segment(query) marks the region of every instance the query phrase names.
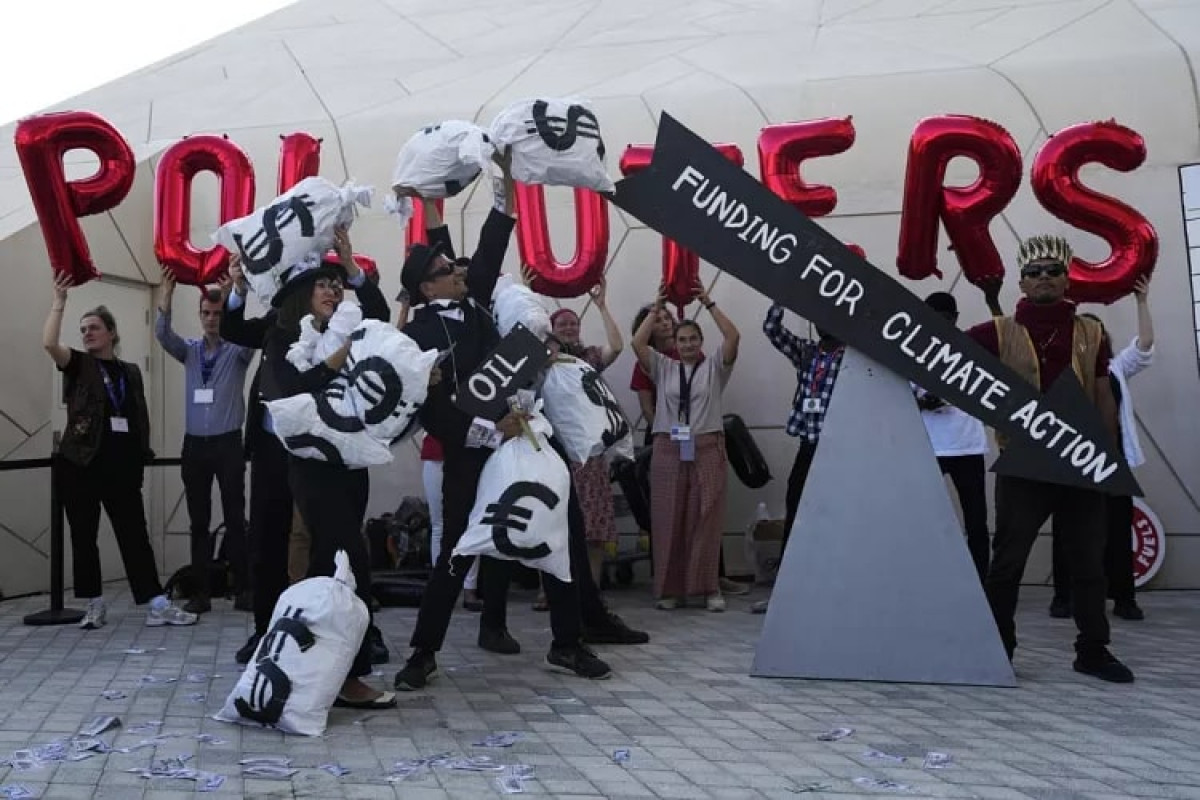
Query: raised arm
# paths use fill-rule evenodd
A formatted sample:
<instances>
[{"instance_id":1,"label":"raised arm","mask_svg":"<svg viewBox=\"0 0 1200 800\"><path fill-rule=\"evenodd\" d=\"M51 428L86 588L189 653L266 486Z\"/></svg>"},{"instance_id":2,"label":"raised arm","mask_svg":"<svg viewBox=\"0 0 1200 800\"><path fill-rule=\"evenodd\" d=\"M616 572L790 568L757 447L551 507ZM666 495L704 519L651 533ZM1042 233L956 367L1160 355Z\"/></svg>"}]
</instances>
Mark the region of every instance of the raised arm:
<instances>
[{"instance_id":1,"label":"raised arm","mask_svg":"<svg viewBox=\"0 0 1200 800\"><path fill-rule=\"evenodd\" d=\"M797 369L803 368L806 362L805 355L809 342L795 335L784 326L782 320L785 308L776 303L769 308L763 323L763 331L767 338L775 348L789 359Z\"/></svg>"},{"instance_id":2,"label":"raised arm","mask_svg":"<svg viewBox=\"0 0 1200 800\"><path fill-rule=\"evenodd\" d=\"M608 367L617 359L624 347L623 337L619 327L608 309L606 301L606 281L603 277L596 285L589 290L589 294L601 315L606 335L606 345L601 348L601 369Z\"/></svg>"},{"instance_id":3,"label":"raised arm","mask_svg":"<svg viewBox=\"0 0 1200 800\"><path fill-rule=\"evenodd\" d=\"M657 373L654 367L654 352L650 344L654 327L659 315L663 312L665 297L661 288L650 311L645 317L635 333L631 344L639 363L646 374L652 377Z\"/></svg>"},{"instance_id":4,"label":"raised arm","mask_svg":"<svg viewBox=\"0 0 1200 800\"><path fill-rule=\"evenodd\" d=\"M1152 317L1148 303L1148 295L1150 284L1150 279L1147 275L1138 279L1134 289L1136 298L1138 331L1137 344L1138 349L1144 352L1152 351L1154 345L1155 337Z\"/></svg>"},{"instance_id":5,"label":"raised arm","mask_svg":"<svg viewBox=\"0 0 1200 800\"><path fill-rule=\"evenodd\" d=\"M72 280L70 276L64 273L59 273L54 276L53 287L53 297L51 306L43 328L42 343L44 348L59 369L65 368L70 359L70 349L60 343L62 317L65 311L68 292L72 284Z\"/></svg>"},{"instance_id":6,"label":"raised arm","mask_svg":"<svg viewBox=\"0 0 1200 800\"><path fill-rule=\"evenodd\" d=\"M353 259L353 247L347 229L343 227L335 228L334 247L342 267L346 271L348 284L354 291L361 307L363 319L372 319L386 322L390 321L390 310L386 299L376 283L372 282L366 274Z\"/></svg>"},{"instance_id":7,"label":"raised arm","mask_svg":"<svg viewBox=\"0 0 1200 800\"><path fill-rule=\"evenodd\" d=\"M274 314L247 320L245 316L245 302L248 292L248 285L241 270L239 257L235 254L231 258L229 271L232 287L226 298L224 311L221 318L219 334L222 339L247 348L258 350L263 348L266 335L274 326Z\"/></svg>"},{"instance_id":8,"label":"raised arm","mask_svg":"<svg viewBox=\"0 0 1200 800\"><path fill-rule=\"evenodd\" d=\"M696 295L706 310L708 310L722 335L722 362L725 367L729 367L733 365L738 356L740 341L740 333L734 324L719 308L715 302L711 300L707 291L701 283L697 282Z\"/></svg>"},{"instance_id":9,"label":"raised arm","mask_svg":"<svg viewBox=\"0 0 1200 800\"><path fill-rule=\"evenodd\" d=\"M171 270L166 266L162 266L162 277L157 308L158 313L155 324L155 335L158 342L170 356L180 363L185 363L188 349L187 342L172 329L172 313L173 295L176 285L176 279Z\"/></svg>"}]
</instances>

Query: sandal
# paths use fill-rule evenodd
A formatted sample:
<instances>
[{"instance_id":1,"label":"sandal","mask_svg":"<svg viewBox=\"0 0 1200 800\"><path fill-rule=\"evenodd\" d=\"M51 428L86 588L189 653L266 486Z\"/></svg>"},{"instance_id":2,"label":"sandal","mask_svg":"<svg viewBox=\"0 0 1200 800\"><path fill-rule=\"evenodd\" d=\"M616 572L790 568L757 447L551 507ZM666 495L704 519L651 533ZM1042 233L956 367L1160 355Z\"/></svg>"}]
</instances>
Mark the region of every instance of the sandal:
<instances>
[{"instance_id":1,"label":"sandal","mask_svg":"<svg viewBox=\"0 0 1200 800\"><path fill-rule=\"evenodd\" d=\"M364 710L381 710L395 707L396 703L396 696L394 692L389 691L385 691L378 697L372 700L352 700L345 698L339 693L334 702L334 707Z\"/></svg>"}]
</instances>

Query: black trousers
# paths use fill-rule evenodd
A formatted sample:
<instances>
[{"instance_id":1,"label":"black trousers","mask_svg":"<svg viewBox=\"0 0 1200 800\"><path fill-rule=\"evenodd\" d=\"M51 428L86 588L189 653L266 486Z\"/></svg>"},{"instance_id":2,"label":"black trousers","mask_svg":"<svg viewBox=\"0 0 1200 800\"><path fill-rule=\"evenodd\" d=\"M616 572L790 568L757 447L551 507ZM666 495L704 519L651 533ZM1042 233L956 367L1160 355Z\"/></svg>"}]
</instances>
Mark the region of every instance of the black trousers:
<instances>
[{"instance_id":1,"label":"black trousers","mask_svg":"<svg viewBox=\"0 0 1200 800\"><path fill-rule=\"evenodd\" d=\"M261 636L267 633L274 608L280 596L289 584L288 567L288 547L293 514L293 503L289 480L288 454L275 436L261 436L261 442L254 448L251 460L251 477L249 545L253 587L253 602L256 633Z\"/></svg>"},{"instance_id":2,"label":"black trousers","mask_svg":"<svg viewBox=\"0 0 1200 800\"><path fill-rule=\"evenodd\" d=\"M490 450L448 450L445 454L443 478L443 528L442 548L425 589L415 628L410 643L414 649L435 652L441 649L465 576L471 565L470 557L451 558L451 553L467 528L471 511L474 506L480 476ZM576 645L581 635L578 594L575 586L545 575L544 584L550 609L552 634L555 646ZM506 628L507 597L509 570L507 563L483 556L480 563L479 592L484 605L479 627L498 630ZM584 564L586 568L586 543L584 543Z\"/></svg>"},{"instance_id":3,"label":"black trousers","mask_svg":"<svg viewBox=\"0 0 1200 800\"><path fill-rule=\"evenodd\" d=\"M335 569L335 554L342 549L348 555L356 586L356 593L366 606L369 614L372 601L370 563L363 527L369 495L369 477L366 469L351 469L321 461L291 456L289 460L290 481L295 502L310 533L311 545L308 577L333 576ZM348 677L363 677L371 674L370 649L364 634Z\"/></svg>"},{"instance_id":4,"label":"black trousers","mask_svg":"<svg viewBox=\"0 0 1200 800\"><path fill-rule=\"evenodd\" d=\"M801 438L800 443L788 480L786 492L786 517L781 550L786 548L796 516L803 489L815 455L817 444Z\"/></svg>"},{"instance_id":5,"label":"black trousers","mask_svg":"<svg viewBox=\"0 0 1200 800\"><path fill-rule=\"evenodd\" d=\"M209 437L185 435L181 455L181 473L190 523L191 563L198 575L205 575L213 556L213 544L211 532L211 489L214 478L219 486L225 529L226 552L233 570L236 592L248 588L245 521L245 465L240 430ZM203 588L207 591L207 582L202 582Z\"/></svg>"},{"instance_id":6,"label":"black trousers","mask_svg":"<svg viewBox=\"0 0 1200 800\"><path fill-rule=\"evenodd\" d=\"M102 596L103 590L98 538L101 506L109 517L135 603L142 604L163 593L145 516L142 493L144 467L140 464L114 466L96 461L84 468L57 456L53 463L53 480L57 480L71 537L75 597L88 599Z\"/></svg>"},{"instance_id":7,"label":"black trousers","mask_svg":"<svg viewBox=\"0 0 1200 800\"><path fill-rule=\"evenodd\" d=\"M1082 653L1092 652L1109 644L1110 631L1105 608L1104 547L1104 496L1093 491L1000 475L996 482L996 503L997 525L993 546L993 557L985 586L986 593L1001 637L1010 657L1017 645L1014 619L1021 581L1030 552L1043 524L1052 514L1059 521L1066 559L1070 565L1075 620L1078 631L1075 648Z\"/></svg>"},{"instance_id":8,"label":"black trousers","mask_svg":"<svg viewBox=\"0 0 1200 800\"><path fill-rule=\"evenodd\" d=\"M1120 604L1134 603L1135 593L1131 531L1133 523L1133 501L1131 497L1119 496L1106 496L1105 500L1106 506L1106 538L1104 558L1108 597ZM1071 598L1071 570L1068 557L1065 551L1065 537L1059 534L1059 521L1057 517L1052 521L1053 539L1053 579L1056 599L1069 602Z\"/></svg>"},{"instance_id":9,"label":"black trousers","mask_svg":"<svg viewBox=\"0 0 1200 800\"><path fill-rule=\"evenodd\" d=\"M957 493L963 513L967 545L981 582L985 581L989 567L991 545L988 526L985 476L986 472L985 457L981 455L972 455L939 457L937 461L943 475L949 475Z\"/></svg>"}]
</instances>

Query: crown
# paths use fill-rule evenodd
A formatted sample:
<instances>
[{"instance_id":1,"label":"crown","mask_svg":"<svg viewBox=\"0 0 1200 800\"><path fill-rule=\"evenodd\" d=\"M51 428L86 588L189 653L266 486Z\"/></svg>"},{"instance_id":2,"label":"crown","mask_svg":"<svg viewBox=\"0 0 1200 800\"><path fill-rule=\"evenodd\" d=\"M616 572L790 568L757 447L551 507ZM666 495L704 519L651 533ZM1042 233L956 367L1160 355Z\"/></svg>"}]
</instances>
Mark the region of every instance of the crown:
<instances>
[{"instance_id":1,"label":"crown","mask_svg":"<svg viewBox=\"0 0 1200 800\"><path fill-rule=\"evenodd\" d=\"M1018 268L1022 269L1029 263L1046 260L1053 260L1065 266L1069 266L1073 256L1071 248L1064 237L1049 235L1038 235L1027 239L1020 245L1017 256Z\"/></svg>"}]
</instances>

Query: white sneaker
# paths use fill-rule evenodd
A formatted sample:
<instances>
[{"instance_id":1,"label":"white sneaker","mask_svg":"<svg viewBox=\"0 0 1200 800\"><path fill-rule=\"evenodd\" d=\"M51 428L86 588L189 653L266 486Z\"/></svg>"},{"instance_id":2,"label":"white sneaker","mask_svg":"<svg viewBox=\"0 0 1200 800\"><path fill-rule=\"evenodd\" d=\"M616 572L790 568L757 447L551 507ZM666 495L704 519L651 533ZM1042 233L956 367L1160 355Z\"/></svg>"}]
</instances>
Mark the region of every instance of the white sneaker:
<instances>
[{"instance_id":1,"label":"white sneaker","mask_svg":"<svg viewBox=\"0 0 1200 800\"><path fill-rule=\"evenodd\" d=\"M106 623L106 606L104 602L101 598L93 598L89 602L86 608L84 617L79 624L80 628L86 630L93 630L103 627Z\"/></svg>"},{"instance_id":2,"label":"white sneaker","mask_svg":"<svg viewBox=\"0 0 1200 800\"><path fill-rule=\"evenodd\" d=\"M145 625L149 627L155 627L167 625L178 626L187 626L195 624L199 616L184 611L173 603L169 604L157 610L152 607L147 614Z\"/></svg>"},{"instance_id":3,"label":"white sneaker","mask_svg":"<svg viewBox=\"0 0 1200 800\"><path fill-rule=\"evenodd\" d=\"M678 598L670 597L663 597L658 600L655 607L660 610L672 610L678 607Z\"/></svg>"},{"instance_id":4,"label":"white sneaker","mask_svg":"<svg viewBox=\"0 0 1200 800\"><path fill-rule=\"evenodd\" d=\"M709 612L715 612L717 613L726 611L726 603L721 593L717 592L707 596L706 601L706 607Z\"/></svg>"}]
</instances>

